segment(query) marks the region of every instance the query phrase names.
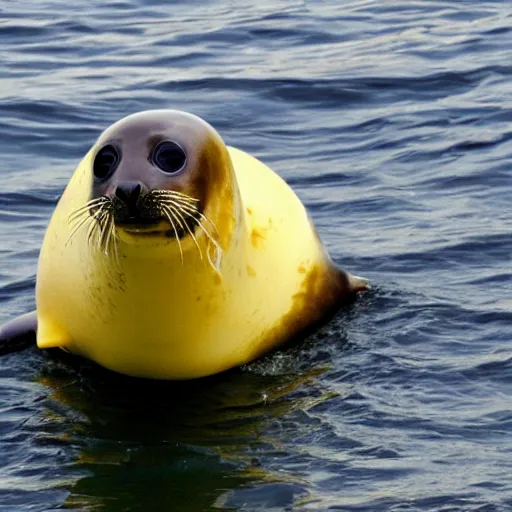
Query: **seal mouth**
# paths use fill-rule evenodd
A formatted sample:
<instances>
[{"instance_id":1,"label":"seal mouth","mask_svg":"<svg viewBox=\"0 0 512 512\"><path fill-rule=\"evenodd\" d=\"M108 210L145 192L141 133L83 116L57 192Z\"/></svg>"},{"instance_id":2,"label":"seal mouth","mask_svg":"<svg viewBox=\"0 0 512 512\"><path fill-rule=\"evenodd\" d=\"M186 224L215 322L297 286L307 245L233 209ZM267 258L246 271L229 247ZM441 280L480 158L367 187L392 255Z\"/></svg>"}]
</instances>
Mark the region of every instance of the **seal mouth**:
<instances>
[{"instance_id":1,"label":"seal mouth","mask_svg":"<svg viewBox=\"0 0 512 512\"><path fill-rule=\"evenodd\" d=\"M192 214L181 220L181 224L174 223L174 226L170 225L169 219L164 216L153 218L146 218L138 216L133 216L119 221L115 221L115 227L123 230L131 234L143 236L165 236L169 238L176 238L181 240L190 234L193 234L197 230L200 219L199 215L203 212L198 211L198 215Z\"/></svg>"},{"instance_id":2,"label":"seal mouth","mask_svg":"<svg viewBox=\"0 0 512 512\"><path fill-rule=\"evenodd\" d=\"M115 227L125 231L139 234L144 236L151 235L174 237L178 241L189 235L193 236L196 229L204 216L198 200L176 191L155 190L144 194L135 202L120 200L118 196L112 198L114 207L113 212Z\"/></svg>"},{"instance_id":3,"label":"seal mouth","mask_svg":"<svg viewBox=\"0 0 512 512\"><path fill-rule=\"evenodd\" d=\"M132 217L121 222L115 222L115 227L133 234L148 235L159 235L169 230L169 224L163 218L157 219L145 219L134 217Z\"/></svg>"},{"instance_id":4,"label":"seal mouth","mask_svg":"<svg viewBox=\"0 0 512 512\"><path fill-rule=\"evenodd\" d=\"M204 251L209 263L215 271L219 272L222 250L216 238L218 232L214 223L202 211L199 200L174 190L153 190L146 193L136 201L126 202L116 196L104 195L91 200L70 214L71 233L68 242L83 225L88 227L87 238L90 244L96 243L96 248L108 255L112 250L118 260L118 249L119 229L136 238L157 237L164 237L176 240L183 261L182 240L188 237L192 239L202 260ZM207 240L202 249L195 235L200 230Z\"/></svg>"}]
</instances>

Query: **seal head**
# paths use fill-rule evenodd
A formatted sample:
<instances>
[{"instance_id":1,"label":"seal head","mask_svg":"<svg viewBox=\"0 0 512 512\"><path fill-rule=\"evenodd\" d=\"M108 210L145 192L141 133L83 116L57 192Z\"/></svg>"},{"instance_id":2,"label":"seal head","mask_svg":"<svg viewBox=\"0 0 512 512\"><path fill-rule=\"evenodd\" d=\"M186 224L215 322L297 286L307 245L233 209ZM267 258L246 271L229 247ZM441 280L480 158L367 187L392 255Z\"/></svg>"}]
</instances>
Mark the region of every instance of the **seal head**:
<instances>
[{"instance_id":1,"label":"seal head","mask_svg":"<svg viewBox=\"0 0 512 512\"><path fill-rule=\"evenodd\" d=\"M183 251L183 239L190 238L197 246L196 231L201 230L209 235L211 242L219 247L228 244L233 221L233 209L239 200L234 185L235 177L228 151L217 132L208 124L194 115L177 111L149 111L129 116L109 127L99 138L92 151L91 171L93 178L88 203L71 214L76 226L80 226L91 218L95 220L90 233L92 238L97 229L100 244L105 252L111 251L117 239L131 244L154 242L161 244L164 238L173 239ZM213 236L212 226L223 235L219 241Z\"/></svg>"}]
</instances>

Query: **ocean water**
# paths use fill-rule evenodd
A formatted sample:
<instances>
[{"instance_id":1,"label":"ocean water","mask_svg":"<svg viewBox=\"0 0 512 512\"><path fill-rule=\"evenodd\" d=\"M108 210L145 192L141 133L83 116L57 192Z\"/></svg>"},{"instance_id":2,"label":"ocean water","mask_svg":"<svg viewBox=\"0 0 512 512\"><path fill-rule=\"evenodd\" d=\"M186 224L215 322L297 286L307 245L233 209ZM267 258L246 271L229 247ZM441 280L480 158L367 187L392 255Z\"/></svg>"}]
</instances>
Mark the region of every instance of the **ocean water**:
<instances>
[{"instance_id":1,"label":"ocean water","mask_svg":"<svg viewBox=\"0 0 512 512\"><path fill-rule=\"evenodd\" d=\"M332 257L346 270L369 277L373 289L310 337L247 366L206 380L183 383L151 383L119 377L85 362L32 348L0 357L0 511L329 511L512 511L512 5L507 1L433 0L198 1L126 0L77 2L1 0L0 13L0 322L32 309L38 253L48 219L76 164L105 127L127 114L151 108L181 108L209 121L228 143L250 152L274 168L296 191L307 206Z\"/></svg>"}]
</instances>

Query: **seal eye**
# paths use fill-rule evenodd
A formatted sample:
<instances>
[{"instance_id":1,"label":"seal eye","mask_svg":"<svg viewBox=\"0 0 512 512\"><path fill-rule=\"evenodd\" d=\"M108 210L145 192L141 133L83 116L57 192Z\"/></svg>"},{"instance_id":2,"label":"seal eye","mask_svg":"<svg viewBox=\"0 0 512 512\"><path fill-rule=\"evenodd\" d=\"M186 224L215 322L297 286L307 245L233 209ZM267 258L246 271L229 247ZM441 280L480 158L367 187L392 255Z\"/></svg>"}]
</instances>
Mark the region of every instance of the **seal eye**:
<instances>
[{"instance_id":1,"label":"seal eye","mask_svg":"<svg viewBox=\"0 0 512 512\"><path fill-rule=\"evenodd\" d=\"M110 176L114 172L118 165L120 160L120 156L118 150L112 145L105 145L96 155L93 166L93 173L96 178L103 180Z\"/></svg>"},{"instance_id":2,"label":"seal eye","mask_svg":"<svg viewBox=\"0 0 512 512\"><path fill-rule=\"evenodd\" d=\"M153 164L160 168L163 172L171 174L175 174L182 170L186 162L186 155L183 149L176 143L169 141L165 141L159 143L155 148L152 155Z\"/></svg>"}]
</instances>

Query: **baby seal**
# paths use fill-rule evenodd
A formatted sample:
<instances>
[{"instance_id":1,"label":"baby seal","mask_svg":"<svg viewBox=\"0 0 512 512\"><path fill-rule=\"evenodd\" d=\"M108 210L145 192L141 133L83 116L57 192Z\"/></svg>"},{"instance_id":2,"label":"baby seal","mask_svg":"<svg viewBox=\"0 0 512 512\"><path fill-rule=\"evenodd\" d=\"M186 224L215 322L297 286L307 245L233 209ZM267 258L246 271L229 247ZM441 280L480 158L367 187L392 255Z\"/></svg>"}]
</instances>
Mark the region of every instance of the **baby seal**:
<instances>
[{"instance_id":1,"label":"baby seal","mask_svg":"<svg viewBox=\"0 0 512 512\"><path fill-rule=\"evenodd\" d=\"M209 375L246 363L312 328L368 286L367 281L338 269L328 256L305 209L290 187L271 169L247 153L225 145L218 133L209 124L194 115L174 110L156 110L133 114L113 124L103 133L78 166L52 215L41 250L36 283L36 311L11 321L0 330L0 343L14 342L35 331L39 348L59 347L92 360L109 369L132 376L160 379L188 379Z\"/></svg>"}]
</instances>

